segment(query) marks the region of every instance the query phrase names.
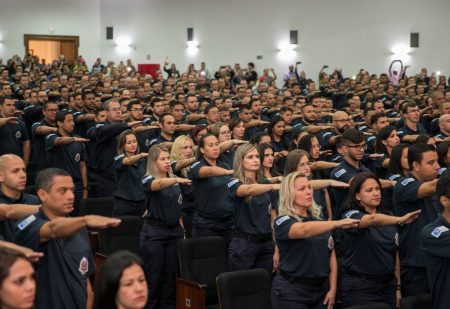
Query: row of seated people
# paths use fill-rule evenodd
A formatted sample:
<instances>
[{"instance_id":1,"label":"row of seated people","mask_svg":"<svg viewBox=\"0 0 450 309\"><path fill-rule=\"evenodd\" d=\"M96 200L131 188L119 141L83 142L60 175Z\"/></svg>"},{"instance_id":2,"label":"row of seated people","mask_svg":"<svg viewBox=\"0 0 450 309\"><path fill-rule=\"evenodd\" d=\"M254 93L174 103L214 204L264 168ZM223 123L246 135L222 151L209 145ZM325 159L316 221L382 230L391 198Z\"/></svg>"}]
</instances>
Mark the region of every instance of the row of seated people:
<instances>
[{"instance_id":1,"label":"row of seated people","mask_svg":"<svg viewBox=\"0 0 450 309\"><path fill-rule=\"evenodd\" d=\"M227 241L229 256L229 271L260 267L276 273L272 298L275 308L289 306L289 302L334 305L336 289L334 260L341 259L347 279L339 285L344 306L367 302L386 302L393 306L401 295L406 296L438 291L446 286L433 269L426 271L426 256L437 254L432 246L423 253L418 239L423 228L438 219L440 224L429 233L438 241L445 241L445 221L440 216L448 194L442 190L436 195L437 178L444 178L449 161L450 105L444 93L427 85L428 94L422 98L402 96L400 89L387 83L383 89L394 88L393 96L363 89L358 92L369 73L363 72L352 89L351 80L330 78L330 90L336 82L336 91L315 91L311 80L302 92L299 84L291 84L281 91L260 83L252 89L244 82L234 90L228 87L204 93L197 86L178 84L176 79L156 80L151 83L150 98L136 96L137 90L124 84L119 98L98 93L109 77L95 76L101 83L85 85L82 80L66 87L69 91L69 102L63 102L45 90L39 90L42 100L31 104L6 94L1 99L0 134L6 133L0 148L8 148L0 165L5 176L0 179L3 203L42 204L40 212L18 221L8 220L3 223L2 236L7 240L45 253L40 263L43 269L60 266L66 258L62 253L48 255L45 250L59 250L57 239L73 235L67 253L79 247L80 258L72 259L88 291L92 259L81 251L84 227L105 227L119 224L119 220L94 217L77 217L78 202L89 195L90 180L97 182L99 196L112 196L114 200L113 216L133 215L146 217L140 236L141 251L150 288L148 307L174 307L174 275L177 270L176 243L184 237L221 236ZM87 302L90 294L79 298L80 289L68 288L58 297L38 301L38 308L61 307L59 301L81 304ZM31 151L33 167L39 171L34 188L39 198L23 193ZM321 287L316 294L300 294L292 300L288 295L305 285ZM304 240L322 242L331 259L325 264L323 251L317 252L322 259L311 253L317 248ZM48 290L60 291L63 285L52 287L48 279L42 279L42 298ZM412 89L423 85L424 81L406 79ZM163 94L157 90L163 83L170 91ZM300 252L310 245L305 252L312 254L300 257ZM377 285L377 293L366 293ZM433 301L447 301L439 295ZM74 211L74 218L64 218ZM382 247L386 240L392 247ZM343 96L347 100L340 109Z\"/></svg>"}]
</instances>

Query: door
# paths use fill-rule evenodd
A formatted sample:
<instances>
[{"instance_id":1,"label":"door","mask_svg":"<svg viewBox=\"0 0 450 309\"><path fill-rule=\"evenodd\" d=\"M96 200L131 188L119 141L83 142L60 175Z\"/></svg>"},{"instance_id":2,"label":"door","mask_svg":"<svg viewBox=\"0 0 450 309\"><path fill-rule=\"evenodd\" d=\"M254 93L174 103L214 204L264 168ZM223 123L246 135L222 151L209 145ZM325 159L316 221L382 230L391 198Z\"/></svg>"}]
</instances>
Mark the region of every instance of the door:
<instances>
[{"instance_id":1,"label":"door","mask_svg":"<svg viewBox=\"0 0 450 309\"><path fill-rule=\"evenodd\" d=\"M79 36L61 36L39 35L30 35L24 34L24 41L26 52L37 56L41 59L45 59L46 63L51 63L53 60L58 59L61 54L65 56L70 64L72 64L78 56Z\"/></svg>"}]
</instances>

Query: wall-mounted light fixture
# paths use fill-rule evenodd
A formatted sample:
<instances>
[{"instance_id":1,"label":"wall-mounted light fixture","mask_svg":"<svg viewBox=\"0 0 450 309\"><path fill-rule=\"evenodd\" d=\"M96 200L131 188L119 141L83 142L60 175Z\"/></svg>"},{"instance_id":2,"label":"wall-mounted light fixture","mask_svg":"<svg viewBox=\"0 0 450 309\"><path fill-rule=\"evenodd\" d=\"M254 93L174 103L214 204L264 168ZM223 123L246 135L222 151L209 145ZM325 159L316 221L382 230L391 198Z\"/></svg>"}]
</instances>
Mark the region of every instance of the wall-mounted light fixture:
<instances>
[{"instance_id":1,"label":"wall-mounted light fixture","mask_svg":"<svg viewBox=\"0 0 450 309\"><path fill-rule=\"evenodd\" d=\"M120 52L126 52L130 51L133 46L135 50L136 48L136 46L132 44L131 40L129 37L123 36L122 37L118 37L115 42L117 50Z\"/></svg>"}]
</instances>

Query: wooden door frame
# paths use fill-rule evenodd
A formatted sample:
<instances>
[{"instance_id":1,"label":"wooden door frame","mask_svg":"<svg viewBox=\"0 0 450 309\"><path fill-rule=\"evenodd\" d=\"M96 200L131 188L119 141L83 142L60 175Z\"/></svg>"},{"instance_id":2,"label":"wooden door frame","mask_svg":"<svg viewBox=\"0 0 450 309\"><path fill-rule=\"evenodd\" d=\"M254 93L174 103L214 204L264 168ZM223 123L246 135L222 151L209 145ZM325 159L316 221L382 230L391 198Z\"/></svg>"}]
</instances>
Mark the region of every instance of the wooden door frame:
<instances>
[{"instance_id":1,"label":"wooden door frame","mask_svg":"<svg viewBox=\"0 0 450 309\"><path fill-rule=\"evenodd\" d=\"M51 35L42 35L28 34L24 34L24 39L25 53L27 53L29 49L29 41L32 40L40 40L45 41L49 40L58 41L67 41L74 42L76 47L75 54L75 59L79 58L78 57L79 40L79 36Z\"/></svg>"}]
</instances>

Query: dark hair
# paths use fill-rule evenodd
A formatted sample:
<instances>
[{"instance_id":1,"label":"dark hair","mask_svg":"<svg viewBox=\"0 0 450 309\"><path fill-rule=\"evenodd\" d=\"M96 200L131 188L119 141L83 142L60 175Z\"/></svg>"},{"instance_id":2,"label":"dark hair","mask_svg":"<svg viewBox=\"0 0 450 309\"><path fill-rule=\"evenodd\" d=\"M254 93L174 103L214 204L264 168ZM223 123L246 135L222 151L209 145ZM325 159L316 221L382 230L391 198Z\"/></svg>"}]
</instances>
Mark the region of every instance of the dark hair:
<instances>
[{"instance_id":1,"label":"dark hair","mask_svg":"<svg viewBox=\"0 0 450 309\"><path fill-rule=\"evenodd\" d=\"M246 104L243 104L239 106L239 113L243 113L241 112L245 109L247 110L251 110L251 109L250 105Z\"/></svg>"},{"instance_id":2,"label":"dark hair","mask_svg":"<svg viewBox=\"0 0 450 309\"><path fill-rule=\"evenodd\" d=\"M295 149L291 151L287 154L284 171L284 176L286 176L291 173L297 171L298 166L299 162L302 157L306 156L309 161L310 157L309 154L305 151L301 149Z\"/></svg>"},{"instance_id":3,"label":"dark hair","mask_svg":"<svg viewBox=\"0 0 450 309\"><path fill-rule=\"evenodd\" d=\"M205 108L204 113L207 114L209 113L210 109L217 108L217 109L219 108L215 105L210 105L210 104Z\"/></svg>"},{"instance_id":4,"label":"dark hair","mask_svg":"<svg viewBox=\"0 0 450 309\"><path fill-rule=\"evenodd\" d=\"M387 148L382 142L389 138L389 137L396 128L393 126L388 126L381 128L376 137L375 150L375 152L378 153L388 154L387 149Z\"/></svg>"},{"instance_id":5,"label":"dark hair","mask_svg":"<svg viewBox=\"0 0 450 309\"><path fill-rule=\"evenodd\" d=\"M71 177L71 175L65 170L58 168L47 168L42 170L37 174L35 182L35 186L36 192L40 189L45 190L43 191L49 192L53 184L53 179L57 176L67 176Z\"/></svg>"},{"instance_id":6,"label":"dark hair","mask_svg":"<svg viewBox=\"0 0 450 309\"><path fill-rule=\"evenodd\" d=\"M255 134L251 137L249 142L255 145L258 145L260 142L262 138L262 137L267 136L271 137L270 136L267 132L263 131L264 132L259 132Z\"/></svg>"},{"instance_id":7,"label":"dark hair","mask_svg":"<svg viewBox=\"0 0 450 309\"><path fill-rule=\"evenodd\" d=\"M167 116L172 116L172 117L174 116L170 113L163 113L159 118L159 123L162 125L164 125L165 119Z\"/></svg>"},{"instance_id":8,"label":"dark hair","mask_svg":"<svg viewBox=\"0 0 450 309\"><path fill-rule=\"evenodd\" d=\"M43 110L47 110L48 109L48 105L50 104L54 104L58 106L58 103L54 101L48 101L44 103L43 106Z\"/></svg>"},{"instance_id":9,"label":"dark hair","mask_svg":"<svg viewBox=\"0 0 450 309\"><path fill-rule=\"evenodd\" d=\"M95 287L94 302L94 309L117 309L116 302L116 296L118 292L120 284L120 280L125 270L135 264L144 269L144 267L141 258L135 254L124 250L116 251L107 258L99 272Z\"/></svg>"},{"instance_id":10,"label":"dark hair","mask_svg":"<svg viewBox=\"0 0 450 309\"><path fill-rule=\"evenodd\" d=\"M343 143L346 144L350 143L357 144L361 143L363 142L365 138L364 133L354 128L348 128L350 129L346 129L342 135Z\"/></svg>"},{"instance_id":11,"label":"dark hair","mask_svg":"<svg viewBox=\"0 0 450 309\"><path fill-rule=\"evenodd\" d=\"M441 196L445 196L449 198L450 198L450 172L447 171L447 172L440 176L436 186L436 195L439 199Z\"/></svg>"},{"instance_id":12,"label":"dark hair","mask_svg":"<svg viewBox=\"0 0 450 309\"><path fill-rule=\"evenodd\" d=\"M10 274L10 269L13 264L18 260L21 259L25 260L29 262L29 261L26 256L22 253L18 251L8 248L4 247L0 247L0 287L2 286L3 282ZM0 300L0 306L1 304L1 298Z\"/></svg>"},{"instance_id":13,"label":"dark hair","mask_svg":"<svg viewBox=\"0 0 450 309\"><path fill-rule=\"evenodd\" d=\"M418 143L422 143L427 144L429 139L432 138L434 138L429 134L420 134L417 138L415 142Z\"/></svg>"},{"instance_id":14,"label":"dark hair","mask_svg":"<svg viewBox=\"0 0 450 309\"><path fill-rule=\"evenodd\" d=\"M245 123L244 122L241 118L235 117L237 118L233 118L229 121L228 125L231 131L241 123Z\"/></svg>"},{"instance_id":15,"label":"dark hair","mask_svg":"<svg viewBox=\"0 0 450 309\"><path fill-rule=\"evenodd\" d=\"M272 118L269 124L268 128L268 132L271 137L273 132L273 128L278 122L282 122L285 123L285 121L280 116L276 116Z\"/></svg>"},{"instance_id":16,"label":"dark hair","mask_svg":"<svg viewBox=\"0 0 450 309\"><path fill-rule=\"evenodd\" d=\"M414 102L410 101L406 101L401 107L401 110L404 115L405 113L406 115L408 108L413 108L419 106Z\"/></svg>"},{"instance_id":17,"label":"dark hair","mask_svg":"<svg viewBox=\"0 0 450 309\"><path fill-rule=\"evenodd\" d=\"M203 154L201 153L200 148L204 148L205 144L205 139L212 136L216 138L217 140L217 138L214 134L210 133L205 133L207 134L202 135L199 140L198 143L197 160L197 161L203 158Z\"/></svg>"},{"instance_id":18,"label":"dark hair","mask_svg":"<svg viewBox=\"0 0 450 309\"><path fill-rule=\"evenodd\" d=\"M342 205L342 213L346 211L354 209L355 210L359 210L364 208L357 199L355 194L359 193L364 183L369 179L374 179L378 184L381 191L381 184L379 178L374 174L370 172L363 172L365 173L360 173L355 176L350 183L349 192L346 199Z\"/></svg>"},{"instance_id":19,"label":"dark hair","mask_svg":"<svg viewBox=\"0 0 450 309\"><path fill-rule=\"evenodd\" d=\"M305 150L308 154L310 154L312 147L312 141L315 137L316 139L318 138L314 135L312 134L308 134L304 136L299 140L297 147L299 149Z\"/></svg>"},{"instance_id":20,"label":"dark hair","mask_svg":"<svg viewBox=\"0 0 450 309\"><path fill-rule=\"evenodd\" d=\"M264 159L264 153L266 150L267 149L272 149L273 152L273 148L271 144L267 143L263 143L256 146L257 149L259 154L261 166L262 166ZM274 163L270 169L270 172L272 176L274 176L278 175L278 173L276 169L276 166L275 161Z\"/></svg>"},{"instance_id":21,"label":"dark hair","mask_svg":"<svg viewBox=\"0 0 450 309\"><path fill-rule=\"evenodd\" d=\"M142 106L142 105L139 100L130 100L129 104L127 106L127 111L131 111L132 107L135 105L140 105L141 108Z\"/></svg>"},{"instance_id":22,"label":"dark hair","mask_svg":"<svg viewBox=\"0 0 450 309\"><path fill-rule=\"evenodd\" d=\"M443 141L437 146L438 162L441 167L445 167L449 165L450 165L450 162L446 162L446 157L450 147L450 141Z\"/></svg>"},{"instance_id":23,"label":"dark hair","mask_svg":"<svg viewBox=\"0 0 450 309\"><path fill-rule=\"evenodd\" d=\"M401 160L403 149L410 147L405 143L401 143L403 144L396 145L392 150L390 158L388 167L387 169L389 174L399 174L405 176L403 172L403 169L401 164Z\"/></svg>"},{"instance_id":24,"label":"dark hair","mask_svg":"<svg viewBox=\"0 0 450 309\"><path fill-rule=\"evenodd\" d=\"M169 104L169 109L172 110L174 108L178 105L182 105L184 109L184 104L181 102L180 101L172 100Z\"/></svg>"},{"instance_id":25,"label":"dark hair","mask_svg":"<svg viewBox=\"0 0 450 309\"><path fill-rule=\"evenodd\" d=\"M413 163L415 162L420 164L423 158L423 154L430 151L435 152L436 150L434 146L429 144L419 143L417 143L410 146L408 152L408 162L410 170L414 169L413 168Z\"/></svg>"},{"instance_id":26,"label":"dark hair","mask_svg":"<svg viewBox=\"0 0 450 309\"><path fill-rule=\"evenodd\" d=\"M379 118L386 117L386 114L383 112L378 112L374 114L370 117L370 124L372 125L376 124ZM378 100L377 102L379 102Z\"/></svg>"},{"instance_id":27,"label":"dark hair","mask_svg":"<svg viewBox=\"0 0 450 309\"><path fill-rule=\"evenodd\" d=\"M60 122L64 122L67 115L71 114L72 113L67 110L61 110L63 111L58 111L55 118L56 123Z\"/></svg>"}]
</instances>

